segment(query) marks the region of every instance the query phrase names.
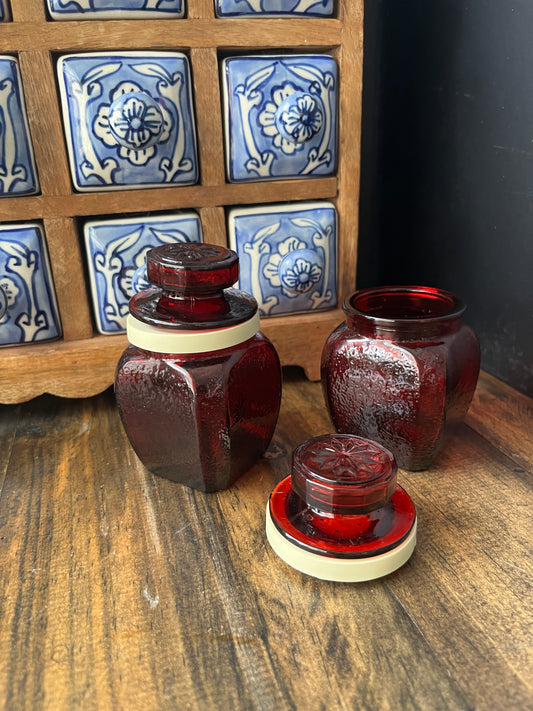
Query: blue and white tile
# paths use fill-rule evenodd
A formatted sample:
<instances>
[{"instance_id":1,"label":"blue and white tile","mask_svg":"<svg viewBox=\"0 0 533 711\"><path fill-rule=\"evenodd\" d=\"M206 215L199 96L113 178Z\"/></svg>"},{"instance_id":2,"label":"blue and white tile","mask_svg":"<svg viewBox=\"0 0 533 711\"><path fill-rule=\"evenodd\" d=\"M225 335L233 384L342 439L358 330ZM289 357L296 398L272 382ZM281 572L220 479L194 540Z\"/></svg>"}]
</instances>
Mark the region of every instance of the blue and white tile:
<instances>
[{"instance_id":1,"label":"blue and white tile","mask_svg":"<svg viewBox=\"0 0 533 711\"><path fill-rule=\"evenodd\" d=\"M37 224L12 224L0 227L0 345L28 344L58 338L61 334L61 327L47 251L42 228Z\"/></svg>"},{"instance_id":2,"label":"blue and white tile","mask_svg":"<svg viewBox=\"0 0 533 711\"><path fill-rule=\"evenodd\" d=\"M0 0L0 22L9 21L10 19L10 9L7 0Z\"/></svg>"},{"instance_id":3,"label":"blue and white tile","mask_svg":"<svg viewBox=\"0 0 533 711\"><path fill-rule=\"evenodd\" d=\"M337 68L335 61L330 55L267 55L226 58L222 64L222 72L227 176L233 182L312 177L330 175L336 171L337 143Z\"/></svg>"},{"instance_id":4,"label":"blue and white tile","mask_svg":"<svg viewBox=\"0 0 533 711\"><path fill-rule=\"evenodd\" d=\"M216 17L235 17L239 16L258 17L267 15L271 17L303 16L310 17L332 17L334 9L334 0L215 0Z\"/></svg>"},{"instance_id":5,"label":"blue and white tile","mask_svg":"<svg viewBox=\"0 0 533 711\"><path fill-rule=\"evenodd\" d=\"M48 0L48 10L53 20L71 20L134 19L179 18L183 17L185 10L185 0Z\"/></svg>"},{"instance_id":6,"label":"blue and white tile","mask_svg":"<svg viewBox=\"0 0 533 711\"><path fill-rule=\"evenodd\" d=\"M0 61L0 196L35 194L39 187L28 123L27 119L22 85L17 61L14 57L1 55Z\"/></svg>"},{"instance_id":7,"label":"blue and white tile","mask_svg":"<svg viewBox=\"0 0 533 711\"><path fill-rule=\"evenodd\" d=\"M256 297L261 317L334 308L337 304L336 274L337 270L337 216L335 206L328 202L306 202L231 209L228 215L228 229L230 245L239 255L240 265L239 287Z\"/></svg>"},{"instance_id":8,"label":"blue and white tile","mask_svg":"<svg viewBox=\"0 0 533 711\"><path fill-rule=\"evenodd\" d=\"M189 63L185 54L171 52L106 52L62 56L57 64L64 122L72 177L76 189L80 191L95 191L191 184L198 180L198 166Z\"/></svg>"},{"instance_id":9,"label":"blue and white tile","mask_svg":"<svg viewBox=\"0 0 533 711\"><path fill-rule=\"evenodd\" d=\"M125 331L129 300L135 292L149 285L145 280L145 263L146 253L152 248L165 243L188 242L203 242L202 231L199 215L192 211L156 216L101 220L87 222L84 226L85 244L95 319L98 331L103 334L121 333Z\"/></svg>"}]
</instances>

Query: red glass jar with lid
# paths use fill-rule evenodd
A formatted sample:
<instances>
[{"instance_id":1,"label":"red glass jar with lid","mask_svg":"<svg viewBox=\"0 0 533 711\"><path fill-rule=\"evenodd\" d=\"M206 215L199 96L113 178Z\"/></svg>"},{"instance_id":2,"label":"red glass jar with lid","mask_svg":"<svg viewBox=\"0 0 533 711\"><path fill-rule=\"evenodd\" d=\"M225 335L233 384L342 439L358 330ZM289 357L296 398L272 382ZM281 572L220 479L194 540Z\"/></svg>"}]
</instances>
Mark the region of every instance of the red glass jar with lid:
<instances>
[{"instance_id":1,"label":"red glass jar with lid","mask_svg":"<svg viewBox=\"0 0 533 711\"><path fill-rule=\"evenodd\" d=\"M480 347L475 334L461 319L466 306L455 294L438 288L414 286L395 286L364 289L353 293L344 302L346 321L334 330L326 342L322 355L322 380L325 398L337 432L366 437L381 443L394 453L399 466L412 470L427 469L443 446L449 429L463 420L474 394L480 367Z\"/></svg>"},{"instance_id":2,"label":"red glass jar with lid","mask_svg":"<svg viewBox=\"0 0 533 711\"><path fill-rule=\"evenodd\" d=\"M208 492L227 488L260 458L270 443L278 418L281 395L281 367L274 345L260 332L257 304L252 296L232 288L238 277L238 255L221 246L198 243L163 244L147 253L147 278L153 286L131 297L127 328L129 344L119 361L115 384L116 398L124 427L134 450L147 468L154 473L196 489Z\"/></svg>"}]
</instances>

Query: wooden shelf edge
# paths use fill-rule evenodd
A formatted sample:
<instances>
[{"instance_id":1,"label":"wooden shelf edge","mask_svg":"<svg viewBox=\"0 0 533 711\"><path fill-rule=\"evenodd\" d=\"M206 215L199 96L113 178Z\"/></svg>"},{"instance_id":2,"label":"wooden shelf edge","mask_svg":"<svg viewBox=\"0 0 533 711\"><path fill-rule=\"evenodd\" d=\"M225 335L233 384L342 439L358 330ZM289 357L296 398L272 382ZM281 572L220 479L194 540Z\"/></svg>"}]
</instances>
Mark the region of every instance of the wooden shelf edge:
<instances>
[{"instance_id":1,"label":"wooden shelf edge","mask_svg":"<svg viewBox=\"0 0 533 711\"><path fill-rule=\"evenodd\" d=\"M13 404L27 401L45 393L62 397L81 398L96 395L111 386L114 381L116 365L122 352L127 345L126 335L116 336L98 336L88 339L76 341L59 341L5 348L1 350L2 367L0 371L0 403Z\"/></svg>"},{"instance_id":2,"label":"wooden shelf edge","mask_svg":"<svg viewBox=\"0 0 533 711\"><path fill-rule=\"evenodd\" d=\"M337 176L305 179L283 180L241 183L228 183L212 186L203 185L183 186L128 190L98 191L57 196L5 197L0 201L0 220L8 222L60 217L86 217L107 214L129 214L159 210L195 209L199 206L210 207L229 206L241 204L253 204L334 198L337 194Z\"/></svg>"},{"instance_id":3,"label":"wooden shelf edge","mask_svg":"<svg viewBox=\"0 0 533 711\"><path fill-rule=\"evenodd\" d=\"M339 45L341 38L341 21L332 18L234 19L193 19L117 20L64 21L42 23L32 22L11 22L2 27L2 47L16 47L18 51L50 49L55 52L154 49L169 49L178 51L182 48L217 47L226 49L253 48L270 48L274 46L265 38L275 38L275 47L296 47L306 51ZM142 22L142 43L138 38Z\"/></svg>"},{"instance_id":4,"label":"wooden shelf edge","mask_svg":"<svg viewBox=\"0 0 533 711\"><path fill-rule=\"evenodd\" d=\"M2 366L0 373L0 404L15 404L27 401L45 393L68 398L82 398L96 395L113 385L116 367L121 354L128 343L125 335L109 336L99 335L89 339L74 341L59 341L5 348L1 350ZM325 312L283 316L261 320L261 330L274 344L279 354L282 365L300 365L310 380L320 380L320 359L323 346L329 334L343 319L343 312L339 309Z\"/></svg>"}]
</instances>

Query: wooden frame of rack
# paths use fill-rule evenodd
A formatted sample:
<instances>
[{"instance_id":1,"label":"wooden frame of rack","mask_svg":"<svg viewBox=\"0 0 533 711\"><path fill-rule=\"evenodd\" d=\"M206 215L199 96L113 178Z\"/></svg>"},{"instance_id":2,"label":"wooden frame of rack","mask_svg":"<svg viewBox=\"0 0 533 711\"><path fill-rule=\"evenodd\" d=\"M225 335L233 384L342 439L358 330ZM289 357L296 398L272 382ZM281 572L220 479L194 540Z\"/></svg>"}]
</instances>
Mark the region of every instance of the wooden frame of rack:
<instances>
[{"instance_id":1,"label":"wooden frame of rack","mask_svg":"<svg viewBox=\"0 0 533 711\"><path fill-rule=\"evenodd\" d=\"M0 223L39 221L44 225L63 331L61 340L3 348L0 352L0 403L22 402L46 392L65 397L87 397L102 391L113 383L116 363L127 343L125 335L100 335L95 332L79 228L84 218L192 208L199 212L205 242L226 244L226 207L237 205L328 199L336 204L339 218L338 267L338 292L340 300L355 287L359 181L363 32L363 0L338 0L336 18L260 19L214 19L214 0L187 0L187 18L178 20L82 21L52 22L47 17L44 0L11 0L12 21L0 24L0 53L18 56L40 185L39 196L0 198ZM187 53L191 63L199 150L200 182L192 186L76 194L71 182L56 79L56 59L60 54L101 50L173 49ZM330 177L233 184L226 182L224 163L223 118L219 80L219 57L236 51L289 50L326 52L335 57L339 67L339 138L337 175ZM310 379L320 378L320 354L327 335L343 318L339 303L335 310L274 317L262 321L262 331L274 342L283 363L302 366Z\"/></svg>"}]
</instances>

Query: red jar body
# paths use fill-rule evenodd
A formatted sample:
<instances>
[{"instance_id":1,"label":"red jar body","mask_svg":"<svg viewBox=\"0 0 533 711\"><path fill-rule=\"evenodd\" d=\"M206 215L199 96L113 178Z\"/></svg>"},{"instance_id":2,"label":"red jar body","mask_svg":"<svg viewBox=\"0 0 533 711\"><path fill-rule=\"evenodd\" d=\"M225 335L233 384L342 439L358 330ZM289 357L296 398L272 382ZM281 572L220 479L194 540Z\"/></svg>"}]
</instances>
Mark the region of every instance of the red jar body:
<instances>
[{"instance_id":1,"label":"red jar body","mask_svg":"<svg viewBox=\"0 0 533 711\"><path fill-rule=\"evenodd\" d=\"M116 383L116 396L123 423L132 445L142 462L153 473L206 492L227 488L260 458L270 443L276 425L280 403L281 384L279 358L270 341L260 333L239 345L209 353L184 355L152 353L133 346L128 347L119 362Z\"/></svg>"},{"instance_id":2,"label":"red jar body","mask_svg":"<svg viewBox=\"0 0 533 711\"><path fill-rule=\"evenodd\" d=\"M214 245L196 244L174 244L155 248L147 254L148 279L159 287L143 291L131 298L127 332L131 345L125 350L118 364L115 385L116 399L126 432L135 451L145 466L154 473L193 488L208 492L226 489L262 456L271 441L278 417L281 397L281 369L278 355L273 345L259 330L257 303L250 295L228 288L237 279L238 259L234 252Z\"/></svg>"},{"instance_id":3,"label":"red jar body","mask_svg":"<svg viewBox=\"0 0 533 711\"><path fill-rule=\"evenodd\" d=\"M460 319L464 308L457 297L441 290L418 287L384 288L355 292L345 303L346 323L340 325L329 337L322 354L322 380L325 398L335 426L339 432L353 434L380 442L394 453L399 466L412 470L427 469L441 449L449 428L462 421L468 409L476 386L480 363L479 344L475 335Z\"/></svg>"}]
</instances>

